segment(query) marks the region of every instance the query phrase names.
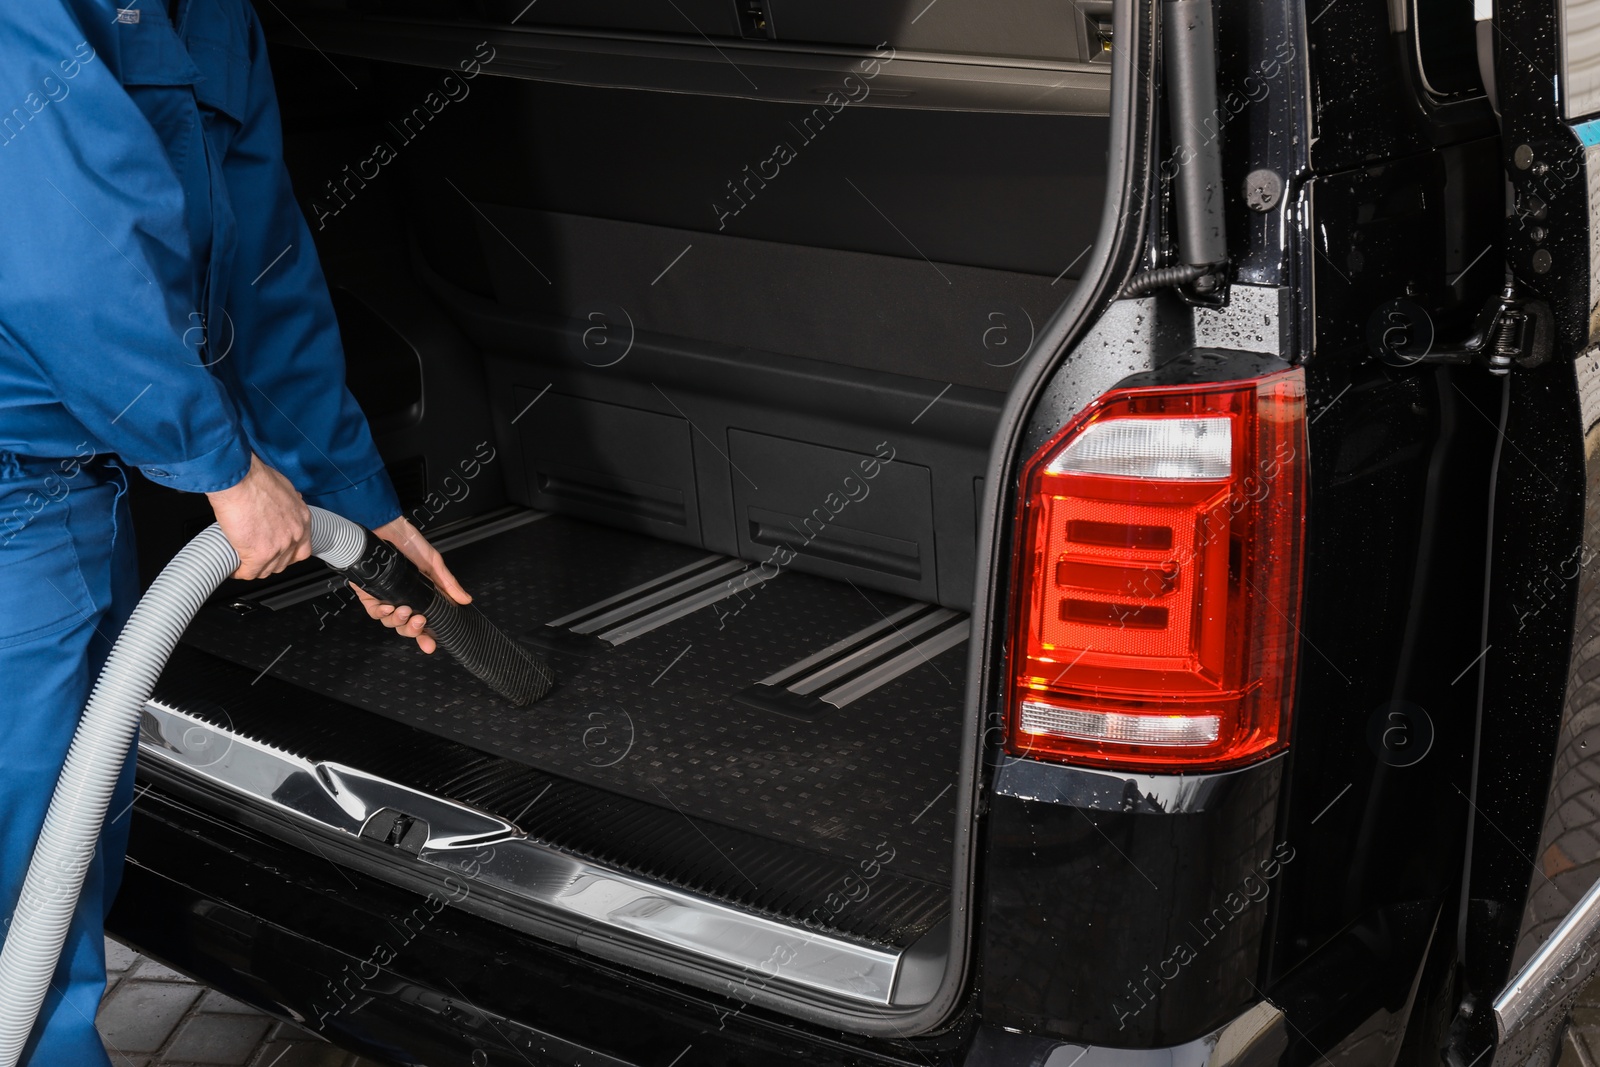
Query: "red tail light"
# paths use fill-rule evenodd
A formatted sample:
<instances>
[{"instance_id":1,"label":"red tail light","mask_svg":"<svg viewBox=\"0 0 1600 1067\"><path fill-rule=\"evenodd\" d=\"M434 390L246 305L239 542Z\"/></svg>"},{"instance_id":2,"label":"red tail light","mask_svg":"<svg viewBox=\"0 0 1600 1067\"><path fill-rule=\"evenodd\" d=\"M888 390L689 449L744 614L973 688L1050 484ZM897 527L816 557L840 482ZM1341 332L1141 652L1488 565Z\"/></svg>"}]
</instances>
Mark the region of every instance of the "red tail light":
<instances>
[{"instance_id":1,"label":"red tail light","mask_svg":"<svg viewBox=\"0 0 1600 1067\"><path fill-rule=\"evenodd\" d=\"M1294 370L1244 382L1119 390L1108 394L1038 451L1024 466L1018 585L1021 616L1013 632L1008 748L1014 754L1130 769L1197 772L1249 763L1284 748L1295 673L1305 491L1304 374Z\"/></svg>"}]
</instances>

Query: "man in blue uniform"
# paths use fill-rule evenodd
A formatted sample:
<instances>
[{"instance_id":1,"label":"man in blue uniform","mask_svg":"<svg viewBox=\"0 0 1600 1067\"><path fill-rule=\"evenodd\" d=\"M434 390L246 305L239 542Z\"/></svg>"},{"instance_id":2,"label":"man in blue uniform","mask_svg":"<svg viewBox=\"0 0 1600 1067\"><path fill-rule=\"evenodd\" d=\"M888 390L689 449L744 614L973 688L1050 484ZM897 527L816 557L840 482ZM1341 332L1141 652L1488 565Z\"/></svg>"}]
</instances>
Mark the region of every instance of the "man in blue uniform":
<instances>
[{"instance_id":1,"label":"man in blue uniform","mask_svg":"<svg viewBox=\"0 0 1600 1067\"><path fill-rule=\"evenodd\" d=\"M326 284L282 161L279 117L260 24L244 0L39 0L0 8L0 482L0 918L14 911L32 848L89 687L138 594L126 499L126 466L177 490L206 494L241 563L237 578L263 578L310 554L306 500L374 529L401 549L460 603L468 599L435 552L403 518L363 416L344 385L342 352ZM102 921L119 879L132 798L132 754L25 1063L51 1066L108 1063L92 1024L104 983ZM431 652L424 619L367 600L369 612Z\"/></svg>"}]
</instances>

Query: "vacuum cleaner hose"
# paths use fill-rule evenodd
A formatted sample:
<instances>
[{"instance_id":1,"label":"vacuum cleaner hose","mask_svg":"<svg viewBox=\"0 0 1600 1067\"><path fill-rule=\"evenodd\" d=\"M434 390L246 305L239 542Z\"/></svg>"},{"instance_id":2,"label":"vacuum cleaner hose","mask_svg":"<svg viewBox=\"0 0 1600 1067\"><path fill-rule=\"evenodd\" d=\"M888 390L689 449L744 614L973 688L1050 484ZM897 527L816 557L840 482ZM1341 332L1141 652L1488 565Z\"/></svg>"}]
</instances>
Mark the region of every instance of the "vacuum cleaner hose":
<instances>
[{"instance_id":1,"label":"vacuum cleaner hose","mask_svg":"<svg viewBox=\"0 0 1600 1067\"><path fill-rule=\"evenodd\" d=\"M350 581L386 603L409 605L426 617L428 631L443 650L518 708L545 696L553 686L554 674L546 663L514 643L472 605L460 605L435 589L403 554L371 532L359 528L364 540L359 560L348 566L334 566Z\"/></svg>"},{"instance_id":2,"label":"vacuum cleaner hose","mask_svg":"<svg viewBox=\"0 0 1600 1067\"><path fill-rule=\"evenodd\" d=\"M81 717L50 804L0 956L0 1067L17 1066L56 968L82 885L101 833L112 794L145 705L164 666L185 628L204 602L239 566L238 556L218 526L212 525L183 547L144 594L113 647ZM328 511L311 507L312 553L382 599L390 599L381 588L369 588L360 576L388 574L409 587L410 604L424 613L440 645L518 704L545 695L553 682L548 666L520 649L475 610L469 611L438 595L404 558L364 528Z\"/></svg>"}]
</instances>

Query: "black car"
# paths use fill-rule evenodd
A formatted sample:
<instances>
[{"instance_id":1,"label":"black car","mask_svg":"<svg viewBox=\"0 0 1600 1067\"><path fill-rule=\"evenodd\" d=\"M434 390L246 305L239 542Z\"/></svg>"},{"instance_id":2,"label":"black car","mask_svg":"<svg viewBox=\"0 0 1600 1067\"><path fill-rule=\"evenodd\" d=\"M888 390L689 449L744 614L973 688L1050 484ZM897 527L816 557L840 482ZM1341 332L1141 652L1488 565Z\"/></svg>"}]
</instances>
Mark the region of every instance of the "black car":
<instances>
[{"instance_id":1,"label":"black car","mask_svg":"<svg viewBox=\"0 0 1600 1067\"><path fill-rule=\"evenodd\" d=\"M277 0L267 5L287 158L338 306L350 378L407 507L488 616L556 668L555 692L516 709L450 662L393 639L319 563L221 591L193 622L146 711L130 858L111 931L202 980L363 1053L407 1064L868 1064L1083 1067L1546 1062L1595 960L1600 839L1600 587L1594 561L1597 288L1598 0L1115 0L615 0ZM150 570L207 521L202 503L145 486L134 505Z\"/></svg>"}]
</instances>

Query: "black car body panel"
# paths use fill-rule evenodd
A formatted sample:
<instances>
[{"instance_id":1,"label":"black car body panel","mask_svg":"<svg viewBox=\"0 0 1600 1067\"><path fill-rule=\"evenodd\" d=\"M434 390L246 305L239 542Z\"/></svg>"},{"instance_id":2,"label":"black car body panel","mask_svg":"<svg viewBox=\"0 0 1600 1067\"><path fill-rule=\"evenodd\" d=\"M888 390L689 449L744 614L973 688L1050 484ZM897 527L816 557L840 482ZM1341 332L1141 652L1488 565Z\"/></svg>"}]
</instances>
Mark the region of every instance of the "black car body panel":
<instances>
[{"instance_id":1,"label":"black car body panel","mask_svg":"<svg viewBox=\"0 0 1600 1067\"><path fill-rule=\"evenodd\" d=\"M1588 791L1586 499L1594 462L1585 449L1590 290L1587 162L1541 71L1557 66L1557 12L1547 0L1507 0L1495 10L1494 105L1480 84L1471 19L1448 5L1365 0L1217 7L1219 112L1204 141L1220 145L1230 265L1223 294L1174 287L1123 298L1131 278L1174 261L1173 187L1184 168L1162 119L1161 4L1083 4L1084 32L1058 39L1024 17L966 29L1008 51L973 62L940 25L732 4L691 4L692 33L637 4L598 14L559 4L520 29L516 4L487 2L452 12L421 1L285 16L276 46L302 196L330 227L323 252L367 396L397 395L373 422L387 457L412 462L422 485L474 445L486 411L506 474L425 511L445 522L515 504L555 509L715 552L749 559L761 525L741 526L751 496L713 436L750 419L774 436L858 451L900 421L938 501L898 573L865 585L971 614L958 763L945 779L954 813L946 922L902 952L931 976L912 1003L848 1004L631 945L609 951L484 885L442 901L439 876L385 842L328 837L166 764L147 767L114 931L180 968L360 1051L406 1063L739 1063L1155 1065L1306 1064L1336 1054L1383 1067L1479 1050L1456 1008L1487 1003L1581 894L1597 861L1571 805ZM1100 395L1118 386L1241 379L1304 366L1310 460L1298 674L1288 750L1242 768L1208 774L1121 774L1004 753L1021 464ZM695 236L755 269L785 243L878 259L787 260L801 289L849 262L869 280L923 264L859 201L835 216L821 185L775 188L696 220L699 187L743 163L728 147L876 46L880 29L905 53L869 121L815 158L827 173L903 137L898 166L932 175L901 202L927 266L982 269L961 279L1060 305L1036 322L1022 298L996 313L1029 326L1023 358L969 367L922 321L840 344L836 365L776 347L807 319L764 314L730 274L696 308L721 332L689 344L673 334L695 315L661 302L625 334L636 359L614 373L586 347L592 321L615 327L617 304L555 285L518 242L587 279L639 271L660 242ZM456 111L388 192L311 176L367 121L337 85L335 59L297 47L303 30L367 84L410 100L476 40L503 59L480 120L514 143L494 152ZM574 467L553 477L538 434L516 424L546 381L578 411L622 409L666 417L687 392L720 460L688 445L677 489L581 479L606 444L576 440ZM818 859L791 886L717 889L660 854L632 858L615 823L534 837L804 929L788 907L835 873ZM1497 378L1454 352L1508 282L1551 308L1554 354ZM947 212L940 197L981 199L1012 174L1022 189L1055 166L1071 172L1059 196L1105 192L1104 202L1031 229L1017 204ZM537 106L570 107L546 122L549 144L581 149L597 114L663 173L655 186L602 151L563 166L541 157ZM515 791L412 771L388 752L392 776L512 822ZM810 573L853 582L893 538L817 555ZM361 355L385 346L415 351L417 395ZM359 755L359 725L345 735L305 733L307 760ZM690 109L703 119L680 173L663 129ZM1429 351L1398 362L1374 357L1397 321ZM1066 297L1047 278L1099 229ZM838 309L838 322L867 327L878 313L867 303ZM634 307L653 299L648 272L622 285ZM1025 139L1067 131L1084 156ZM451 164L483 163L436 200ZM848 936L893 940L863 914ZM169 691L209 671L191 654ZM941 138L974 150L949 172ZM1084 161L1106 150L1104 190ZM915 366L920 344L940 375ZM324 693L315 714L343 714Z\"/></svg>"}]
</instances>

